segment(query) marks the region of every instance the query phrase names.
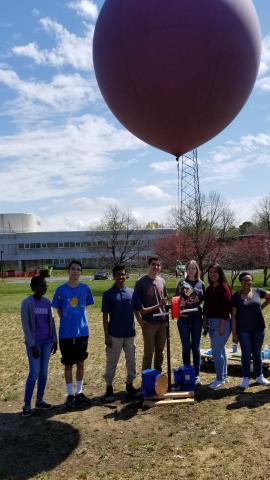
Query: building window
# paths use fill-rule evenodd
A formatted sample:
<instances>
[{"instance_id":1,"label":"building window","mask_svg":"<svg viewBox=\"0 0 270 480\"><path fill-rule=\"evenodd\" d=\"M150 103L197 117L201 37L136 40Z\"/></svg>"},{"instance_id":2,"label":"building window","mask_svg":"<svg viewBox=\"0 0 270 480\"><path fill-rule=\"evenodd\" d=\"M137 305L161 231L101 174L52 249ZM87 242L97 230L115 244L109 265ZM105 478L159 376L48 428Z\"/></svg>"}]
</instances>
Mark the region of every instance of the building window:
<instances>
[{"instance_id":1,"label":"building window","mask_svg":"<svg viewBox=\"0 0 270 480\"><path fill-rule=\"evenodd\" d=\"M63 242L59 242L58 245L59 248L64 248L64 243Z\"/></svg>"},{"instance_id":2,"label":"building window","mask_svg":"<svg viewBox=\"0 0 270 480\"><path fill-rule=\"evenodd\" d=\"M24 244L24 248L27 249L31 248L30 247L30 245L31 244L28 243Z\"/></svg>"}]
</instances>

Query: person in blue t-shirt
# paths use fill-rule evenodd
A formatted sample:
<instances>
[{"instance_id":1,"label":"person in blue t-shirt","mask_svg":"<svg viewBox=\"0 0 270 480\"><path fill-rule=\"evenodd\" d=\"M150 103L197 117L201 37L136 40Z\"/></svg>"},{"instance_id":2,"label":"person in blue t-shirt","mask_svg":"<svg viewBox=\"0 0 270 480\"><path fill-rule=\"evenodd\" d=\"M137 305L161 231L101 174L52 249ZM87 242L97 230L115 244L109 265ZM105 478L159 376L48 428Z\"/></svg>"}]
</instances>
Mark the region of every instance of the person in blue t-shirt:
<instances>
[{"instance_id":1,"label":"person in blue t-shirt","mask_svg":"<svg viewBox=\"0 0 270 480\"><path fill-rule=\"evenodd\" d=\"M110 398L114 394L112 385L121 351L125 352L127 375L126 382L126 390L128 394L133 395L139 391L133 385L133 381L136 376L136 370L135 347L134 339L135 335L135 328L133 308L133 289L125 286L126 274L125 266L114 266L113 271L114 285L108 290L104 292L102 300L103 325L105 338L106 352L106 368L104 377L106 382L106 391L105 396Z\"/></svg>"},{"instance_id":2,"label":"person in blue t-shirt","mask_svg":"<svg viewBox=\"0 0 270 480\"><path fill-rule=\"evenodd\" d=\"M89 404L89 400L83 393L84 362L88 356L87 350L89 333L86 306L94 304L92 293L88 285L79 282L82 269L82 265L80 261L72 260L68 267L69 278L68 282L58 287L53 297L52 306L57 309L58 314L60 318L59 339L59 345L62 356L61 361L65 367L65 377L67 392L66 407L71 408L77 406ZM76 375L77 385L75 397L73 394L73 381L72 370L75 363L77 368Z\"/></svg>"}]
</instances>

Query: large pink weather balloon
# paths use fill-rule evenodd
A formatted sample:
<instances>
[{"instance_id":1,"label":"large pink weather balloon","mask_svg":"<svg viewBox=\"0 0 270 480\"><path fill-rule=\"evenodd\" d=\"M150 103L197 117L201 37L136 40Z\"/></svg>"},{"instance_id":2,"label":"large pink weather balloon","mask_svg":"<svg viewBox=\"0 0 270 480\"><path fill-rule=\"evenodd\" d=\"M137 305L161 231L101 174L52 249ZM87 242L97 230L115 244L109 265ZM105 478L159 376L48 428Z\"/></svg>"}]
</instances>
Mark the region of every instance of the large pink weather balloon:
<instances>
[{"instance_id":1,"label":"large pink weather balloon","mask_svg":"<svg viewBox=\"0 0 270 480\"><path fill-rule=\"evenodd\" d=\"M246 101L253 87L259 67L261 47L260 29L255 9L251 0L106 0L101 10L96 26L94 37L94 66L98 84L106 102L119 121L130 131L145 142L177 156L194 148L210 139L226 127L238 113Z\"/></svg>"}]
</instances>

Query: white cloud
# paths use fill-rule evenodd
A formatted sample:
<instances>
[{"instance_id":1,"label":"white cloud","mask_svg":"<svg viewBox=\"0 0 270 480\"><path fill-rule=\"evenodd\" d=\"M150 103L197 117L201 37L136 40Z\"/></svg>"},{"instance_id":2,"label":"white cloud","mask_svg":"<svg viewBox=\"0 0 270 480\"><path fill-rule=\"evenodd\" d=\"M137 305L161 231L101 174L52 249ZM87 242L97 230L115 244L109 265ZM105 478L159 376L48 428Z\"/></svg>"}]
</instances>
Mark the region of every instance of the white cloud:
<instances>
[{"instance_id":1,"label":"white cloud","mask_svg":"<svg viewBox=\"0 0 270 480\"><path fill-rule=\"evenodd\" d=\"M36 17L40 16L40 11L38 9L34 8L33 7L32 14L34 16L38 16Z\"/></svg>"},{"instance_id":2,"label":"white cloud","mask_svg":"<svg viewBox=\"0 0 270 480\"><path fill-rule=\"evenodd\" d=\"M57 208L54 213L46 214L42 214L41 225L41 229L50 231L69 230L87 230L89 227L94 228L99 224L102 219L105 210L112 205L117 205L121 207L122 206L118 203L119 199L102 197L92 198L79 198L73 202L69 203L66 202L66 206L61 209ZM134 207L130 210L137 220L139 225L143 228L147 222L154 220L166 225L168 220L168 213L173 205L163 205L165 206ZM97 205L94 204L97 199ZM89 207L86 209L86 204Z\"/></svg>"},{"instance_id":3,"label":"white cloud","mask_svg":"<svg viewBox=\"0 0 270 480\"><path fill-rule=\"evenodd\" d=\"M260 196L250 197L252 196L238 198L234 198L227 200L230 206L234 212L235 216L235 224L238 225L246 221L253 221L256 209L260 201L263 197L263 194L260 198Z\"/></svg>"},{"instance_id":4,"label":"white cloud","mask_svg":"<svg viewBox=\"0 0 270 480\"><path fill-rule=\"evenodd\" d=\"M265 92L270 92L270 78L269 74L270 70L270 34L263 39L262 46L262 54L260 66L259 71L258 79L256 83L256 87L261 90Z\"/></svg>"},{"instance_id":5,"label":"white cloud","mask_svg":"<svg viewBox=\"0 0 270 480\"><path fill-rule=\"evenodd\" d=\"M113 198L106 198L99 197L95 198L83 197L79 197L69 203L67 198L66 201L61 203L61 205L57 204L57 209L52 213L50 210L49 214L42 214L42 230L58 231L61 230L87 230L91 228L96 228L100 222L106 209L111 205L117 205L117 200Z\"/></svg>"},{"instance_id":6,"label":"white cloud","mask_svg":"<svg viewBox=\"0 0 270 480\"><path fill-rule=\"evenodd\" d=\"M136 189L136 193L137 193L141 196L146 199L156 199L164 201L169 200L172 198L171 196L162 191L159 187L153 185L149 185L147 186L143 186Z\"/></svg>"},{"instance_id":7,"label":"white cloud","mask_svg":"<svg viewBox=\"0 0 270 480\"><path fill-rule=\"evenodd\" d=\"M266 76L266 77L261 78L257 81L256 86L263 91L268 92L270 92L270 76Z\"/></svg>"},{"instance_id":8,"label":"white cloud","mask_svg":"<svg viewBox=\"0 0 270 480\"><path fill-rule=\"evenodd\" d=\"M158 206L153 206L147 207L143 206L139 207L139 206L134 207L132 212L139 224L143 225L142 226L148 222L153 221L153 220L163 224L163 225L167 225L168 220L169 216L169 210L175 205L171 204L170 205Z\"/></svg>"},{"instance_id":9,"label":"white cloud","mask_svg":"<svg viewBox=\"0 0 270 480\"><path fill-rule=\"evenodd\" d=\"M0 141L0 200L8 202L31 201L68 195L75 195L87 191L97 184L104 182L104 178L110 170L121 168L121 163L111 158L115 153L127 150L139 149L142 145L138 140L126 131L118 129L101 118L91 115L86 115L76 119L72 119L66 125L57 127L34 129L11 136L1 136Z\"/></svg>"},{"instance_id":10,"label":"white cloud","mask_svg":"<svg viewBox=\"0 0 270 480\"><path fill-rule=\"evenodd\" d=\"M96 20L98 15L98 8L96 4L93 1L89 0L77 0L69 3L68 6L76 11L77 14L87 19L88 20Z\"/></svg>"},{"instance_id":11,"label":"white cloud","mask_svg":"<svg viewBox=\"0 0 270 480\"><path fill-rule=\"evenodd\" d=\"M239 142L228 142L218 147L208 155L208 157L201 165L201 171L204 174L200 181L225 183L231 180L237 179L244 170L255 168L257 168L260 164L270 168L270 133L260 133L256 135L249 135L241 137Z\"/></svg>"},{"instance_id":12,"label":"white cloud","mask_svg":"<svg viewBox=\"0 0 270 480\"><path fill-rule=\"evenodd\" d=\"M85 70L93 70L92 51L92 45L94 26L92 25L88 25L85 37L79 37L69 31L57 22L48 17L40 19L40 22L45 31L55 36L57 44L55 47L50 50L46 49L41 49L36 42L32 42L26 45L13 47L12 52L18 56L25 56L31 58L35 63L47 65L55 67L59 67L67 65L71 66L76 69Z\"/></svg>"},{"instance_id":13,"label":"white cloud","mask_svg":"<svg viewBox=\"0 0 270 480\"><path fill-rule=\"evenodd\" d=\"M260 77L266 74L270 69L270 35L268 35L263 39L262 44L262 54L259 72L259 75Z\"/></svg>"},{"instance_id":14,"label":"white cloud","mask_svg":"<svg viewBox=\"0 0 270 480\"><path fill-rule=\"evenodd\" d=\"M70 209L63 212L58 213L51 213L48 216L44 215L42 216L41 225L41 231L69 231L88 230L91 223L89 219L94 219L95 224L98 224L98 217L92 217L92 212L89 212L87 215L75 209Z\"/></svg>"},{"instance_id":15,"label":"white cloud","mask_svg":"<svg viewBox=\"0 0 270 480\"><path fill-rule=\"evenodd\" d=\"M9 102L9 115L13 115L17 118L18 110L29 109L31 104L36 111L37 103L50 108L53 114L55 111L59 112L76 111L87 104L96 100L100 95L95 82L84 78L77 73L72 75L57 75L53 77L50 83L46 83L41 81L26 81L21 79L13 70L3 69L0 68L0 82L4 84L11 89L15 90L18 96L13 102Z\"/></svg>"},{"instance_id":16,"label":"white cloud","mask_svg":"<svg viewBox=\"0 0 270 480\"><path fill-rule=\"evenodd\" d=\"M119 198L109 197L99 196L101 197L90 198L92 197L81 197L77 198L73 201L73 205L79 208L81 210L79 211L84 211L88 212L91 210L95 210L96 214L103 212L105 209L112 205L115 205L120 207L121 202Z\"/></svg>"},{"instance_id":17,"label":"white cloud","mask_svg":"<svg viewBox=\"0 0 270 480\"><path fill-rule=\"evenodd\" d=\"M154 171L158 173L165 174L171 173L176 171L176 162L174 161L163 161L161 162L154 162L150 164L150 166Z\"/></svg>"}]
</instances>

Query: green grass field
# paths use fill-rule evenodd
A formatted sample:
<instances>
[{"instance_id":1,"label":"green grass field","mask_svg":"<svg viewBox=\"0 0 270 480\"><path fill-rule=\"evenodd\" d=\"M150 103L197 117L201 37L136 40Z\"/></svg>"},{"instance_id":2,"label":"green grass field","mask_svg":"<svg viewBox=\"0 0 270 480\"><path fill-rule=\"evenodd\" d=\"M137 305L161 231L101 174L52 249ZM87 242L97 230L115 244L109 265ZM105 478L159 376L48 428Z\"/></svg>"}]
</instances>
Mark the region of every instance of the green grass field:
<instances>
[{"instance_id":1,"label":"green grass field","mask_svg":"<svg viewBox=\"0 0 270 480\"><path fill-rule=\"evenodd\" d=\"M24 386L28 370L19 315L20 302L30 291L28 284L16 284L4 281L0 286L0 326L1 338L0 363L0 479L25 480L29 479L46 480L84 480L105 479L114 480L145 480L167 478L171 480L188 479L211 480L215 479L264 480L269 476L269 449L270 435L268 418L270 413L270 389L255 385L243 393L239 388L241 373L240 364L229 364L230 384L225 388L214 393L205 386L214 375L212 366L203 369L201 376L203 386L197 391L195 404L161 407L143 410L140 401L130 402L124 393L125 371L124 359L121 357L114 384L115 390L119 393L115 402L107 403L103 400L105 355L100 306L102 292L111 285L112 281L89 281L95 297L95 306L89 308L90 326L89 358L86 362L85 383L85 393L93 398L93 406L80 411L66 411L62 405L66 395L59 351L51 360L46 399L54 403L56 407L49 412L37 412L30 418L20 417ZM172 367L178 367L181 362L181 350L176 323L171 320L171 345ZM137 329L137 374L136 385L140 386L140 369L143 348L141 332ZM176 279L171 277L167 281L169 293L174 294ZM48 295L51 299L58 282L49 283ZM267 325L270 324L270 306L265 311ZM262 278L257 276L254 283L261 285ZM127 283L132 286L136 278L132 277ZM267 331L267 343L270 338Z\"/></svg>"}]
</instances>

